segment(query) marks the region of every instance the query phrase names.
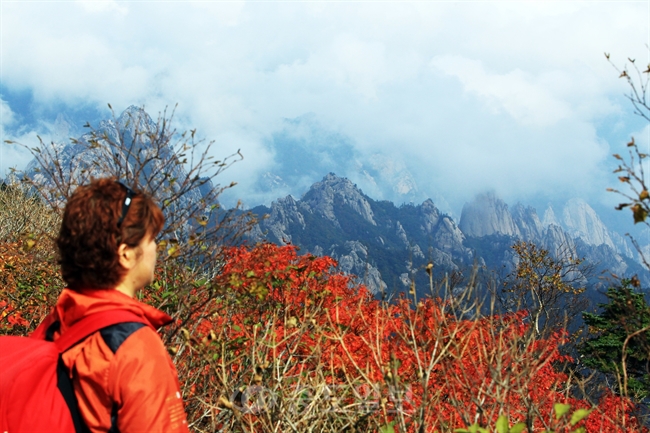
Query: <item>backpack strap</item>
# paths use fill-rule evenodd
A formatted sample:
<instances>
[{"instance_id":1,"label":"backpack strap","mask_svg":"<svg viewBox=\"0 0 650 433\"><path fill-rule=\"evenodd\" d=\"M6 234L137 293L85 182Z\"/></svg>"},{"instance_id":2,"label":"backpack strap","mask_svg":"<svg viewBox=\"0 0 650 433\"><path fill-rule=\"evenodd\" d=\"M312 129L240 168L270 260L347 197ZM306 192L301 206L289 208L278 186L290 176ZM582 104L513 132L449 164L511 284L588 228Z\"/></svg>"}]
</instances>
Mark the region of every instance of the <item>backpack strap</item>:
<instances>
[{"instance_id":1,"label":"backpack strap","mask_svg":"<svg viewBox=\"0 0 650 433\"><path fill-rule=\"evenodd\" d=\"M72 381L69 376L67 368L64 363L61 355L59 355L57 365L57 386L66 403L70 412L74 427L76 433L91 433L90 430L82 417L79 408L78 401L74 392Z\"/></svg>"},{"instance_id":2,"label":"backpack strap","mask_svg":"<svg viewBox=\"0 0 650 433\"><path fill-rule=\"evenodd\" d=\"M72 382L62 358L61 354L85 339L90 335L105 328L122 323L138 323L153 328L147 320L131 311L118 309L94 313L84 317L73 325L54 342L60 354L58 358L57 371L57 385L70 411L75 429L75 433L91 433L83 419L79 410L78 403L74 390ZM112 413L111 419L112 423L111 429L117 429L116 420Z\"/></svg>"},{"instance_id":3,"label":"backpack strap","mask_svg":"<svg viewBox=\"0 0 650 433\"><path fill-rule=\"evenodd\" d=\"M84 317L68 329L54 342L60 353L63 353L90 335L105 327L124 322L135 322L142 323L153 328L147 320L141 316L131 311L118 309L99 312L88 315Z\"/></svg>"}]
</instances>

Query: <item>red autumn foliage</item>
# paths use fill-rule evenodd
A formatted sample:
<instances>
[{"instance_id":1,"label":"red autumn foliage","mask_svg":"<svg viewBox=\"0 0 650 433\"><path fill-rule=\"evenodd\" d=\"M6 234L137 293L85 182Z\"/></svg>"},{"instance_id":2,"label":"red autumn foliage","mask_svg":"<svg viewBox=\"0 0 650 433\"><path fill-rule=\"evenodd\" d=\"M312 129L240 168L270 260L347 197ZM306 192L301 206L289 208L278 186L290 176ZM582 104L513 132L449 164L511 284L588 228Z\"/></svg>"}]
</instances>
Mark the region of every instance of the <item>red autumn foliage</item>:
<instances>
[{"instance_id":1,"label":"red autumn foliage","mask_svg":"<svg viewBox=\"0 0 650 433\"><path fill-rule=\"evenodd\" d=\"M62 283L51 247L47 242L28 243L22 240L10 242L0 242L0 334L21 335L36 327L54 304Z\"/></svg>"},{"instance_id":2,"label":"red autumn foliage","mask_svg":"<svg viewBox=\"0 0 650 433\"><path fill-rule=\"evenodd\" d=\"M416 301L404 296L389 304L376 300L361 284L335 271L335 261L328 257L299 256L294 247L261 244L251 248L230 248L221 272L213 280L187 281L187 268L172 260L161 263L158 280L141 294L143 299L168 311L192 311L177 321L184 326L177 335L166 335L180 375L191 426L197 431L281 432L286 431L358 431L445 432L475 424L492 427L501 413L507 415L511 423L523 421L535 432L551 428L558 432L568 432L582 425L590 432L647 432L633 415L635 407L630 401L608 393L595 406L572 396L573 377L559 367L571 361L558 350L566 336L559 332L542 339L531 332L525 312L508 315L476 315L476 305L464 306L452 299L427 298ZM45 248L25 249L21 243L2 243L0 254L1 287L0 322L3 333L27 333L51 307L61 286L53 255ZM592 414L575 426L554 417L553 403L569 403L573 409L593 408ZM177 287L193 287L183 296Z\"/></svg>"},{"instance_id":3,"label":"red autumn foliage","mask_svg":"<svg viewBox=\"0 0 650 433\"><path fill-rule=\"evenodd\" d=\"M551 425L558 431L569 431L568 421L559 427L553 417L553 403L569 403L575 409L592 407L588 402L571 397L571 378L557 367L572 360L558 351L566 336L559 332L545 339L535 338L524 313L475 317L459 311L452 299L426 298L417 303L406 296L389 305L374 299L364 287L333 270L335 262L329 257L298 256L295 247L261 244L253 248L232 248L221 274L211 283L220 295L205 309L194 330L188 333L188 343L178 355L181 365L190 366L190 358L204 360L195 364L202 371L190 385L190 408L211 407L209 414L196 419L196 428L256 431L290 431L297 426L307 427L309 411L316 408L345 420L355 431L368 431L391 425L395 431L449 431L472 424L493 425L500 414L506 414L512 422L525 421L532 431L541 431ZM634 407L629 401L607 394L587 419L580 422L591 431L644 431L632 415ZM293 414L294 428L281 420L280 411ZM200 394L204 405L196 404Z\"/></svg>"}]
</instances>

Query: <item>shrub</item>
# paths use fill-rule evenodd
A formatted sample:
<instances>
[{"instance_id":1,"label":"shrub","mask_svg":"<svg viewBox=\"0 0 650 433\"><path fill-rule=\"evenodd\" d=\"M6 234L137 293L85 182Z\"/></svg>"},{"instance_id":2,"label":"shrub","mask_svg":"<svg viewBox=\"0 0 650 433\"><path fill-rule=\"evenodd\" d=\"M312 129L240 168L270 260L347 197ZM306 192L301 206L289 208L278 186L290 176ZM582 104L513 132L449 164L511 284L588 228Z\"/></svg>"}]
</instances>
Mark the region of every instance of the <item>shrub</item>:
<instances>
[{"instance_id":1,"label":"shrub","mask_svg":"<svg viewBox=\"0 0 650 433\"><path fill-rule=\"evenodd\" d=\"M10 242L0 242L0 334L19 335L24 335L32 331L49 312L51 308L55 303L63 283L55 259L51 243L43 242L32 244L27 241L19 240Z\"/></svg>"},{"instance_id":2,"label":"shrub","mask_svg":"<svg viewBox=\"0 0 650 433\"><path fill-rule=\"evenodd\" d=\"M318 431L450 431L472 425L492 425L505 413L512 421L525 423L529 431L586 427L588 431L641 431L629 400L606 394L597 407L572 396L571 389L578 383L572 375L557 368L569 359L558 351L566 335L559 331L541 339L526 321L526 313L472 317L468 313L479 310L451 299L425 298L417 302L404 296L391 305L371 298L363 286L356 286L351 278L334 272L332 260L326 257L298 256L294 247L262 244L252 248L231 248L221 275L206 284L219 295L204 303L202 314L193 318L182 332L183 341L171 347L183 382L192 427L198 431ZM594 409L590 416L576 425L552 418L555 403L566 403L577 409ZM200 299L203 288L194 293Z\"/></svg>"},{"instance_id":3,"label":"shrub","mask_svg":"<svg viewBox=\"0 0 650 433\"><path fill-rule=\"evenodd\" d=\"M18 185L10 186L4 184L0 189L0 219L3 223L0 227L0 334L24 335L34 329L55 303L60 289L63 284L56 261L53 238L58 228L59 220L54 212L37 198Z\"/></svg>"},{"instance_id":4,"label":"shrub","mask_svg":"<svg viewBox=\"0 0 650 433\"><path fill-rule=\"evenodd\" d=\"M375 299L351 277L335 272L335 262L329 257L299 256L295 247L262 244L251 247L231 247L251 222L234 212L222 213L215 200L222 188L213 187L204 199L184 201L208 184L200 175L207 154L199 154L195 165L179 179L172 175L185 164L183 152L194 151L194 133L176 135L170 131L164 115L153 129L139 130L143 118L124 120L135 132L130 140L95 131L75 144L85 150L105 152L111 164L85 166L73 156L64 167L54 146L36 151L42 170L55 184L25 179L55 211L81 177L96 173L120 177L136 183L162 201L169 223L159 244L161 251L156 281L139 294L140 299L170 313L176 322L162 333L178 369L191 427L197 431L270 432L396 432L433 432L493 425L503 416L516 423L524 423L529 432L552 428L559 431L584 427L593 432L644 431L632 414L634 407L629 399L606 393L597 405L575 398L572 392L580 383L575 376L561 367L571 359L558 351L567 336L561 329L541 334L532 329L526 312L483 314L488 308L477 299L475 278L452 297L402 297L389 304ZM4 333L27 334L49 310L61 288L51 243L20 237L0 240L0 326ZM588 417L574 424L553 415L557 403L592 411ZM429 288L431 293L450 293L446 279ZM169 155L169 144L174 137L180 137ZM161 165L154 170L144 168L157 160ZM228 165L219 161L215 175Z\"/></svg>"}]
</instances>

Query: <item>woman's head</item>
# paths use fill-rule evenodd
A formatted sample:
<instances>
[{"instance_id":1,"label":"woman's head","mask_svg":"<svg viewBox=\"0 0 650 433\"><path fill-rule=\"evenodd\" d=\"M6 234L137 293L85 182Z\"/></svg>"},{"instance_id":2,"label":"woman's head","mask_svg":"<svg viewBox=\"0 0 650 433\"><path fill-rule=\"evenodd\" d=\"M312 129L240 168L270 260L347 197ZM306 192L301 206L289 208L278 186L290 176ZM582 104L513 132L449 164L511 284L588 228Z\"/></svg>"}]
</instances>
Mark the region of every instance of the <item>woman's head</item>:
<instances>
[{"instance_id":1,"label":"woman's head","mask_svg":"<svg viewBox=\"0 0 650 433\"><path fill-rule=\"evenodd\" d=\"M63 278L71 289L97 289L114 288L122 279L127 271L120 263L117 251L122 244L135 249L143 240L154 238L163 227L164 219L160 209L149 196L137 190L131 191L113 179L99 179L91 181L88 185L78 187L67 202L59 235L57 241Z\"/></svg>"}]
</instances>

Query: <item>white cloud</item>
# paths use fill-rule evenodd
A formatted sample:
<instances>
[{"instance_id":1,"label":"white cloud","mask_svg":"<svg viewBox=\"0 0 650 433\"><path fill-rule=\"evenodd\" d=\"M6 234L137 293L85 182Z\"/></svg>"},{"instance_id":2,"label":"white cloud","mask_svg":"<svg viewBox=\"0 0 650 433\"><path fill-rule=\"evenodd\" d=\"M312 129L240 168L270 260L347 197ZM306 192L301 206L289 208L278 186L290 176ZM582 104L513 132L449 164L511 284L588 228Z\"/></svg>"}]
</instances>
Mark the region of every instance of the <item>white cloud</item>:
<instances>
[{"instance_id":1,"label":"white cloud","mask_svg":"<svg viewBox=\"0 0 650 433\"><path fill-rule=\"evenodd\" d=\"M6 143L6 141L13 139L6 133L6 128L14 123L15 118L14 114L9 105L6 101L0 99L0 179L4 178L7 172L10 167L20 167L27 163L27 158L22 155L26 152L21 152L23 149L13 144Z\"/></svg>"},{"instance_id":2,"label":"white cloud","mask_svg":"<svg viewBox=\"0 0 650 433\"><path fill-rule=\"evenodd\" d=\"M24 169L33 157L28 147L33 147L41 140L48 144L53 138L53 132L56 125L44 122L40 122L36 130L25 130L25 128L14 128L18 124L18 120L10 105L5 101L0 98L0 181L10 174L13 169L20 170Z\"/></svg>"},{"instance_id":3,"label":"white cloud","mask_svg":"<svg viewBox=\"0 0 650 433\"><path fill-rule=\"evenodd\" d=\"M17 136L12 134L7 131L6 127L12 124L11 115L5 116L7 112L11 113L10 107L2 100L2 123L0 126L0 181L10 174L12 169L23 170L32 159L32 155L25 145L32 143L38 143L39 138L36 132L32 131L18 134ZM41 134L41 138L48 139L47 135Z\"/></svg>"},{"instance_id":4,"label":"white cloud","mask_svg":"<svg viewBox=\"0 0 650 433\"><path fill-rule=\"evenodd\" d=\"M10 173L11 169L24 169L27 164L31 161L32 157L28 150L19 144L13 143L8 143L3 140L0 144L0 179L4 179ZM38 140L35 133L32 133L27 136L23 136L16 139L18 143L29 142L33 142ZM6 136L5 136L5 139L12 139Z\"/></svg>"},{"instance_id":5,"label":"white cloud","mask_svg":"<svg viewBox=\"0 0 650 433\"><path fill-rule=\"evenodd\" d=\"M243 13L245 5L245 1L237 1L219 2L207 0L205 1L189 1L188 3L193 7L198 9L200 13L204 13L215 19L217 23L230 27L238 26L243 18Z\"/></svg>"},{"instance_id":6,"label":"white cloud","mask_svg":"<svg viewBox=\"0 0 650 433\"><path fill-rule=\"evenodd\" d=\"M0 127L4 128L5 126L9 126L14 122L15 118L14 114L9 105L6 101L0 99Z\"/></svg>"},{"instance_id":7,"label":"white cloud","mask_svg":"<svg viewBox=\"0 0 650 433\"><path fill-rule=\"evenodd\" d=\"M123 3L121 4L114 0L75 0L86 11L93 13L112 12L116 12L122 15L128 14L128 9Z\"/></svg>"},{"instance_id":8,"label":"white cloud","mask_svg":"<svg viewBox=\"0 0 650 433\"><path fill-rule=\"evenodd\" d=\"M462 201L482 188L495 188L510 199L539 194L599 194L607 171L607 125L618 122L627 129L626 109L619 96L626 88L601 54L607 50L619 65L628 56L647 59L647 4L627 2L457 2L379 3L309 2L305 3L227 2L99 2L3 3L2 26L2 83L8 91L31 91L34 111L60 104L104 106L109 101L118 111L133 103L143 105L154 115L167 105L179 104L177 116L182 125L218 142L216 152L219 157L241 148L246 159L224 175L239 181L244 199L256 176L272 168L272 157L263 143L286 119L312 112L324 125L350 138L362 156L384 153L417 174L418 189L432 195L436 193Z\"/></svg>"},{"instance_id":9,"label":"white cloud","mask_svg":"<svg viewBox=\"0 0 650 433\"><path fill-rule=\"evenodd\" d=\"M528 125L544 127L552 125L571 116L571 111L568 104L552 95L549 86L544 86L540 83L536 83L533 77L519 69L514 70L505 74L493 74L486 71L480 61L467 59L459 56L437 56L431 62L431 66L457 78L462 82L466 91L476 94L483 99L490 109L496 112L504 110L516 120Z\"/></svg>"}]
</instances>

